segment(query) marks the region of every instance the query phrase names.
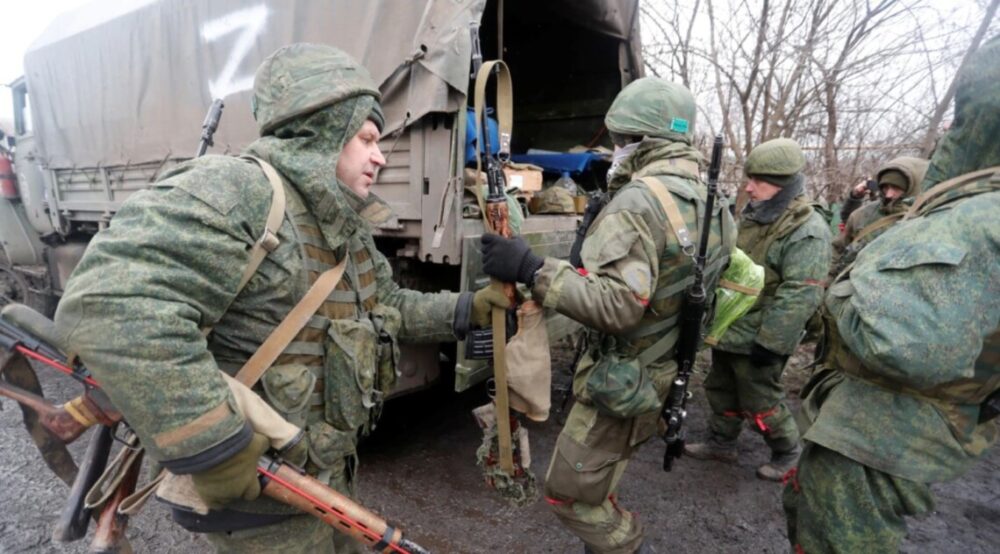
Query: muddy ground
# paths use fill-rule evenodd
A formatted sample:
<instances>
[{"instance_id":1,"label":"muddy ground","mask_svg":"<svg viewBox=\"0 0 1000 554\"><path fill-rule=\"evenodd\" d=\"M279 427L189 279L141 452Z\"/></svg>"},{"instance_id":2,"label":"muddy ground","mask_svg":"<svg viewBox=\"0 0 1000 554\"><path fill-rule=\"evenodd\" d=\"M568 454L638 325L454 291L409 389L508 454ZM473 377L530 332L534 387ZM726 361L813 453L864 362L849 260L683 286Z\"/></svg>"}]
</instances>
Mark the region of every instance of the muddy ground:
<instances>
[{"instance_id":1,"label":"muddy ground","mask_svg":"<svg viewBox=\"0 0 1000 554\"><path fill-rule=\"evenodd\" d=\"M377 432L362 445L359 498L374 510L400 523L412 538L435 552L561 553L582 551L579 541L561 528L542 501L522 510L510 507L484 486L473 456L481 437L468 411L486 401L481 387L458 396L443 386L391 402ZM746 432L740 439L740 462L735 466L681 459L670 474L661 471L662 443L651 441L640 450L627 471L619 496L624 506L641 514L653 552L787 552L779 485L755 479L754 469L768 458L761 438ZM50 528L66 495L66 487L50 474L21 426L20 412L12 402L4 401L0 421L0 552L86 552L87 540L65 545L50 540ZM910 534L902 550L908 553L995 553L1000 541L1000 449L993 449L962 480L935 486L937 510L928 517L910 521ZM196 554L210 551L205 541L174 526L163 508L153 502L131 522L128 535L137 552ZM529 424L536 473L542 478L559 429L555 416L543 424ZM75 392L70 381L41 370L49 397L66 399ZM697 385L689 424L692 436L699 437L704 431L705 400ZM804 380L804 372L789 370L785 378L793 397ZM570 356L564 348L557 358L557 371L564 371ZM791 367L804 365L805 353L792 360ZM566 382L561 372L555 385Z\"/></svg>"}]
</instances>

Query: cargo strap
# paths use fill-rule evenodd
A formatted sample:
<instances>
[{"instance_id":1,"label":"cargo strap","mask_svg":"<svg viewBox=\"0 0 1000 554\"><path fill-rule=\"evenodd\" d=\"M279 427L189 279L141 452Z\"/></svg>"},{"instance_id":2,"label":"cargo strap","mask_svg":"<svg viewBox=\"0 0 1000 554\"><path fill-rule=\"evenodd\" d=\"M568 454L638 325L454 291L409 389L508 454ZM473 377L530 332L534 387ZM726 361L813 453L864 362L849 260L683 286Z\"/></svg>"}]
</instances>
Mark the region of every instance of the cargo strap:
<instances>
[{"instance_id":1,"label":"cargo strap","mask_svg":"<svg viewBox=\"0 0 1000 554\"><path fill-rule=\"evenodd\" d=\"M486 229L496 231L491 229L482 192L482 186L481 157L478 152L484 148L482 129L485 107L486 86L491 73L496 69L496 98L497 102L496 111L499 138L498 157L501 163L509 162L513 122L513 107L512 80L507 66L502 60L492 60L483 63L476 76L474 88L474 114L477 140L476 171L476 179L474 189ZM492 155L489 151L485 155Z\"/></svg>"}]
</instances>

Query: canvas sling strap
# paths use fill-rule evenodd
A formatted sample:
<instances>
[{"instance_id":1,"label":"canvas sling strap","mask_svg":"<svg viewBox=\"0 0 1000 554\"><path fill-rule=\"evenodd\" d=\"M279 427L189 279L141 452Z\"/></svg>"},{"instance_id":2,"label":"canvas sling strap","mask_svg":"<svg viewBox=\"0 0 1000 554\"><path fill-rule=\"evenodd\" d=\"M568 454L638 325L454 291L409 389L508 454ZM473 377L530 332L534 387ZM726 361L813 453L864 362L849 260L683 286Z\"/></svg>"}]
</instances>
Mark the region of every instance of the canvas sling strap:
<instances>
[{"instance_id":1,"label":"canvas sling strap","mask_svg":"<svg viewBox=\"0 0 1000 554\"><path fill-rule=\"evenodd\" d=\"M969 184L976 181L994 174L1000 172L1000 166L994 166L992 167L975 171L958 176L933 186L930 190L924 192L917 197L914 203L906 213L903 219L906 220L922 215L927 209L934 204L934 200L946 193Z\"/></svg>"},{"instance_id":2,"label":"canvas sling strap","mask_svg":"<svg viewBox=\"0 0 1000 554\"><path fill-rule=\"evenodd\" d=\"M234 379L251 389L264 373L304 327L341 280L345 271L349 255L345 255L340 263L320 275L304 296L279 324L236 374ZM277 231L284 217L285 205L284 185L281 178L273 166L258 158L245 156L261 167L273 190L272 202L264 232L252 248L249 264L244 271L237 291L238 295L267 255L278 246ZM130 515L138 511L164 478L165 472L161 471L157 478L136 491L122 502L119 511L124 514ZM106 486L105 477L109 482L120 478L128 468L128 464L112 463L108 469L117 469L115 473L102 475L91 491L95 494L102 490L115 490Z\"/></svg>"},{"instance_id":3,"label":"canvas sling strap","mask_svg":"<svg viewBox=\"0 0 1000 554\"><path fill-rule=\"evenodd\" d=\"M476 76L474 91L474 114L477 132L476 180L475 191L486 229L493 230L487 216L487 212L481 186L481 158L478 154L478 149L483 147L482 123L483 119L487 83L492 72L496 70L496 92L497 104L496 109L499 137L499 156L501 160L509 159L513 120L512 82L509 70L504 62L499 60L484 62ZM495 397L498 439L499 467L509 475L514 475L513 451L510 418L506 357L506 311L500 308L494 307L492 315Z\"/></svg>"},{"instance_id":4,"label":"canvas sling strap","mask_svg":"<svg viewBox=\"0 0 1000 554\"><path fill-rule=\"evenodd\" d=\"M499 135L498 156L501 162L509 161L513 122L513 108L512 81L508 67L503 61L497 60L484 62L476 76L474 88L474 113L477 138L476 173L476 181L475 192L486 228L491 230L490 223L486 218L485 202L482 192L481 156L477 155L480 149L484 148L482 124L485 110L486 87L491 73L496 72L496 114ZM489 151L485 155L492 155Z\"/></svg>"}]
</instances>

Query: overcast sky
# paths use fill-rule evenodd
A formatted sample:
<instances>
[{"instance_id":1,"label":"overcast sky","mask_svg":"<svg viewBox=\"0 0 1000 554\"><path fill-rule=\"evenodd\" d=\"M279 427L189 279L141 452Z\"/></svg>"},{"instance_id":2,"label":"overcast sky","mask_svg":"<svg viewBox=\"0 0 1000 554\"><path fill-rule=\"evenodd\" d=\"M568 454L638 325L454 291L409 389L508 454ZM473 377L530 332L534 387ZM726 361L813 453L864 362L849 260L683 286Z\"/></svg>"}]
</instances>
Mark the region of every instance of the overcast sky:
<instances>
[{"instance_id":1,"label":"overcast sky","mask_svg":"<svg viewBox=\"0 0 1000 554\"><path fill-rule=\"evenodd\" d=\"M96 0L17 0L3 2L3 44L0 48L0 123L5 129L12 115L12 105L9 89L6 85L23 74L23 55L30 45L56 16Z\"/></svg>"}]
</instances>

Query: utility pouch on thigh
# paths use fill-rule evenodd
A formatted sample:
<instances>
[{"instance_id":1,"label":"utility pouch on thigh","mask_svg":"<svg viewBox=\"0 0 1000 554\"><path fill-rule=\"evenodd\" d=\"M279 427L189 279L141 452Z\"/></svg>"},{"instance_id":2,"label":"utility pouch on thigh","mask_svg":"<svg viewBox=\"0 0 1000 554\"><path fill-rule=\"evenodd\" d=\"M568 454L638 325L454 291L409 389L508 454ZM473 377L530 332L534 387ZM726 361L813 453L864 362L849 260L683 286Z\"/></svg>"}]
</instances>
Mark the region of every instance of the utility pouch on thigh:
<instances>
[{"instance_id":1,"label":"utility pouch on thigh","mask_svg":"<svg viewBox=\"0 0 1000 554\"><path fill-rule=\"evenodd\" d=\"M591 505L600 505L608 496L613 482L616 463L621 460L621 454L583 445L564 433L557 439L556 452L546 480L546 489L550 495Z\"/></svg>"},{"instance_id":2,"label":"utility pouch on thigh","mask_svg":"<svg viewBox=\"0 0 1000 554\"><path fill-rule=\"evenodd\" d=\"M306 429L309 442L309 460L322 470L335 466L345 458L354 457L356 450L357 436L355 432L339 430L324 422L315 422Z\"/></svg>"},{"instance_id":3,"label":"utility pouch on thigh","mask_svg":"<svg viewBox=\"0 0 1000 554\"><path fill-rule=\"evenodd\" d=\"M600 357L587 376L585 383L586 395L595 408L607 415L619 418L630 418L660 409L661 404L660 399L652 380L635 357L623 358L611 352Z\"/></svg>"},{"instance_id":4,"label":"utility pouch on thigh","mask_svg":"<svg viewBox=\"0 0 1000 554\"><path fill-rule=\"evenodd\" d=\"M398 368L400 353L398 344L395 337L398 336L402 320L400 312L395 308L382 304L378 304L370 311L369 315L376 337L376 379L375 388L384 395L388 395L395 385L399 376Z\"/></svg>"},{"instance_id":5,"label":"utility pouch on thigh","mask_svg":"<svg viewBox=\"0 0 1000 554\"><path fill-rule=\"evenodd\" d=\"M265 396L269 403L287 420L300 428L304 428L310 402L317 378L309 368L302 364L287 364L273 366L266 371L261 380Z\"/></svg>"},{"instance_id":6,"label":"utility pouch on thigh","mask_svg":"<svg viewBox=\"0 0 1000 554\"><path fill-rule=\"evenodd\" d=\"M324 381L325 420L339 430L354 432L369 423L370 410L381 403L383 394L375 389L376 359L376 345L377 337L371 320L366 318L359 320L337 319L331 320L327 333Z\"/></svg>"}]
</instances>

